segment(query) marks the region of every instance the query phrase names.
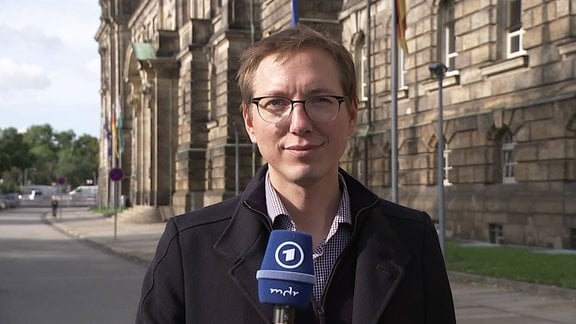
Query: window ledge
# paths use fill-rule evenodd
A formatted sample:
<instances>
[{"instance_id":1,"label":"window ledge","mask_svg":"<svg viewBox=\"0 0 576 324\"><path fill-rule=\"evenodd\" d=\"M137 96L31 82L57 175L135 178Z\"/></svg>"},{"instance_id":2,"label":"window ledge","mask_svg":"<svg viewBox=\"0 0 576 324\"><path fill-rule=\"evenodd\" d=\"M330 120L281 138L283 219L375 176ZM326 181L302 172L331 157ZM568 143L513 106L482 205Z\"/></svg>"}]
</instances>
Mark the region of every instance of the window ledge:
<instances>
[{"instance_id":1,"label":"window ledge","mask_svg":"<svg viewBox=\"0 0 576 324\"><path fill-rule=\"evenodd\" d=\"M488 77L516 69L522 68L528 66L528 55L523 55L510 59L482 68L481 69L481 75Z\"/></svg>"},{"instance_id":2,"label":"window ledge","mask_svg":"<svg viewBox=\"0 0 576 324\"><path fill-rule=\"evenodd\" d=\"M447 72L442 82L443 89L444 88L445 88L458 85L460 84L460 78L459 71L457 70L453 70ZM438 90L439 84L437 79L434 79L433 81L425 84L424 87L427 92L435 91Z\"/></svg>"},{"instance_id":3,"label":"window ledge","mask_svg":"<svg viewBox=\"0 0 576 324\"><path fill-rule=\"evenodd\" d=\"M397 95L397 99L407 99L409 96L408 87L404 87L399 89L398 90ZM392 97L390 92L385 98L385 102L391 102L391 99Z\"/></svg>"},{"instance_id":4,"label":"window ledge","mask_svg":"<svg viewBox=\"0 0 576 324\"><path fill-rule=\"evenodd\" d=\"M515 179L516 178L510 177L507 177L503 178L503 184L515 184L517 183Z\"/></svg>"},{"instance_id":5,"label":"window ledge","mask_svg":"<svg viewBox=\"0 0 576 324\"><path fill-rule=\"evenodd\" d=\"M216 120L211 120L206 123L206 126L208 130L212 129L218 126L218 121Z\"/></svg>"},{"instance_id":6,"label":"window ledge","mask_svg":"<svg viewBox=\"0 0 576 324\"><path fill-rule=\"evenodd\" d=\"M564 57L565 57L576 54L576 42L571 42L569 43L563 44L558 46L558 50L560 55Z\"/></svg>"}]
</instances>

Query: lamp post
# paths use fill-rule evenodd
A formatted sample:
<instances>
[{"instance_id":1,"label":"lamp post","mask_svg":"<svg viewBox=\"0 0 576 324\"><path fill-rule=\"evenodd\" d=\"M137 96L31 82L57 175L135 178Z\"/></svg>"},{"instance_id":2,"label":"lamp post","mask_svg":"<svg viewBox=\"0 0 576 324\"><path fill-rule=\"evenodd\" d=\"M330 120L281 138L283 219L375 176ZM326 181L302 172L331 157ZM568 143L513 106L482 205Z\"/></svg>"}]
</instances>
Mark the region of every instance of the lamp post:
<instances>
[{"instance_id":1,"label":"lamp post","mask_svg":"<svg viewBox=\"0 0 576 324\"><path fill-rule=\"evenodd\" d=\"M430 63L429 68L430 72L435 76L438 81L438 104L439 108L438 117L438 124L437 159L437 172L438 194L438 210L439 232L439 239L442 253L445 254L445 213L444 182L444 178L445 174L444 169L444 147L443 124L443 81L447 67L442 63Z\"/></svg>"}]
</instances>

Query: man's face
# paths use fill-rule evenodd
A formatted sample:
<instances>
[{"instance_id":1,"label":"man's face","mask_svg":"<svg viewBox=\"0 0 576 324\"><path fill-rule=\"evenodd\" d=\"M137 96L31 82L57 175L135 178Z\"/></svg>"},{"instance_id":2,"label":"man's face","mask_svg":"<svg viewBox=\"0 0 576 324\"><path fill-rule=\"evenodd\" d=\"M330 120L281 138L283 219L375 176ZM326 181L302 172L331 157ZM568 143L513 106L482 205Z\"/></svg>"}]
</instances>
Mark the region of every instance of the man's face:
<instances>
[{"instance_id":1,"label":"man's face","mask_svg":"<svg viewBox=\"0 0 576 324\"><path fill-rule=\"evenodd\" d=\"M275 186L292 183L302 186L312 185L328 178L334 179L337 172L339 158L343 153L347 144L347 137L353 133L357 115L357 107L355 103L351 106L344 101L337 116L333 121L320 123L311 121L307 116L302 103L295 104L291 114L287 120L275 124L264 121L259 115L255 103L248 109L242 109L247 131L253 143L257 144L260 152L269 165L270 176ZM274 54L263 59L255 73L254 82L254 97L273 96L280 96L295 100L304 100L312 96L325 95L344 96L339 73L333 58L325 52L315 49L299 49L287 55L282 61L275 61L278 55Z\"/></svg>"}]
</instances>

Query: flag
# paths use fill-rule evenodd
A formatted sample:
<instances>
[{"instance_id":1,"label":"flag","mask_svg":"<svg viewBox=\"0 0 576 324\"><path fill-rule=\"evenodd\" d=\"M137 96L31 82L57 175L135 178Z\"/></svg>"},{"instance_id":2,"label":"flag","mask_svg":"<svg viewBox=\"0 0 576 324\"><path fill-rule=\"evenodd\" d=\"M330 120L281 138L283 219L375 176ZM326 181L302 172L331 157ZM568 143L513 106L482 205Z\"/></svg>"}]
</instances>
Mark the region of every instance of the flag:
<instances>
[{"instance_id":1,"label":"flag","mask_svg":"<svg viewBox=\"0 0 576 324\"><path fill-rule=\"evenodd\" d=\"M291 26L294 27L298 24L299 18L298 5L298 1L296 0L291 0Z\"/></svg>"},{"instance_id":2,"label":"flag","mask_svg":"<svg viewBox=\"0 0 576 324\"><path fill-rule=\"evenodd\" d=\"M124 149L122 134L123 122L123 111L122 107L120 103L121 101L120 97L117 97L116 103L112 108L112 138L113 150L117 157L119 157L123 153Z\"/></svg>"},{"instance_id":3,"label":"flag","mask_svg":"<svg viewBox=\"0 0 576 324\"><path fill-rule=\"evenodd\" d=\"M117 120L117 140L118 154L122 154L124 150L124 146L123 133L122 128L123 130L123 113L121 112L118 117Z\"/></svg>"},{"instance_id":4,"label":"flag","mask_svg":"<svg viewBox=\"0 0 576 324\"><path fill-rule=\"evenodd\" d=\"M107 113L104 117L104 135L106 140L107 154L108 158L110 158L112 153L111 143L112 135L109 124L109 119L107 115Z\"/></svg>"},{"instance_id":5,"label":"flag","mask_svg":"<svg viewBox=\"0 0 576 324\"><path fill-rule=\"evenodd\" d=\"M111 114L111 121L112 145L112 151L115 155L116 154L118 153L117 140L118 142L117 129L116 110L113 106Z\"/></svg>"},{"instance_id":6,"label":"flag","mask_svg":"<svg viewBox=\"0 0 576 324\"><path fill-rule=\"evenodd\" d=\"M406 7L405 0L395 0L396 17L398 42L400 46L407 55L409 53L407 45L405 32L407 28L406 15Z\"/></svg>"}]
</instances>

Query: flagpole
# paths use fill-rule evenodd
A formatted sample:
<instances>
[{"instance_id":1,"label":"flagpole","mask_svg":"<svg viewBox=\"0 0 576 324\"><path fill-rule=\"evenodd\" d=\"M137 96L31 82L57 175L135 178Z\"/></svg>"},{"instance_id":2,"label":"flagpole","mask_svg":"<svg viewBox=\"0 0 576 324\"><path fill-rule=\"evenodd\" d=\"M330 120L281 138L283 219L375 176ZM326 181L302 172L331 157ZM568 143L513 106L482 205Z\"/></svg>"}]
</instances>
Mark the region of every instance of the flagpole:
<instances>
[{"instance_id":1,"label":"flagpole","mask_svg":"<svg viewBox=\"0 0 576 324\"><path fill-rule=\"evenodd\" d=\"M291 0L291 26L294 27L298 24L299 19L298 2L297 0Z\"/></svg>"},{"instance_id":2,"label":"flagpole","mask_svg":"<svg viewBox=\"0 0 576 324\"><path fill-rule=\"evenodd\" d=\"M392 5L391 16L392 14L391 35L391 112L390 116L391 124L391 136L390 140L391 144L391 200L396 203L398 202L398 157L397 120L398 116L397 109L398 79L398 41L397 30L398 18L396 4L396 0L391 0Z\"/></svg>"}]
</instances>

